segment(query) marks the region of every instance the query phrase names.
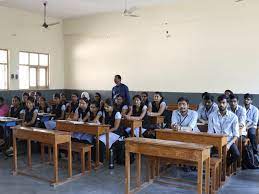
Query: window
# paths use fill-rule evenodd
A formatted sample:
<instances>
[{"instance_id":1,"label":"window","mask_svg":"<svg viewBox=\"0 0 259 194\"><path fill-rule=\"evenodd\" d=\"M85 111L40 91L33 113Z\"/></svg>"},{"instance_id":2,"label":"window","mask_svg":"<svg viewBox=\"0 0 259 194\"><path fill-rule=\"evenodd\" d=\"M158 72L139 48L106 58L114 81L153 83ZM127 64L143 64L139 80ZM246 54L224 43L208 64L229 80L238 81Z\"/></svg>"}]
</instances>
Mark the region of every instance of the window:
<instances>
[{"instance_id":1,"label":"window","mask_svg":"<svg viewBox=\"0 0 259 194\"><path fill-rule=\"evenodd\" d=\"M47 54L38 53L30 52L25 52L21 51L23 52L19 52L19 88L22 89L30 89L47 88L48 86L48 77L49 59L49 55Z\"/></svg>"},{"instance_id":2,"label":"window","mask_svg":"<svg viewBox=\"0 0 259 194\"><path fill-rule=\"evenodd\" d=\"M0 49L0 90L4 90L8 89L8 51L3 49Z\"/></svg>"}]
</instances>

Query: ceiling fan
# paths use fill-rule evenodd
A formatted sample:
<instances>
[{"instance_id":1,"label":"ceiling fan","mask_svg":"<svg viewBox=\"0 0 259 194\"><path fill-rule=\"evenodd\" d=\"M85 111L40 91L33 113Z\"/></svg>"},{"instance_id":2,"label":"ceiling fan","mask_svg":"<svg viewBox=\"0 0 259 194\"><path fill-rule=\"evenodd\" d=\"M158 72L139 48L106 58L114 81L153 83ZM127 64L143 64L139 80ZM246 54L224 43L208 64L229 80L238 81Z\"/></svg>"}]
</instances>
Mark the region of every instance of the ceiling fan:
<instances>
[{"instance_id":1,"label":"ceiling fan","mask_svg":"<svg viewBox=\"0 0 259 194\"><path fill-rule=\"evenodd\" d=\"M137 15L133 13L137 10L137 7L134 6L130 8L128 8L128 0L125 0L125 7L123 12L123 16L136 17L140 17Z\"/></svg>"},{"instance_id":2,"label":"ceiling fan","mask_svg":"<svg viewBox=\"0 0 259 194\"><path fill-rule=\"evenodd\" d=\"M43 3L44 7L44 23L42 25L43 28L49 28L47 27L52 26L60 24L60 22L58 22L47 24L46 21L46 11L47 1Z\"/></svg>"}]
</instances>

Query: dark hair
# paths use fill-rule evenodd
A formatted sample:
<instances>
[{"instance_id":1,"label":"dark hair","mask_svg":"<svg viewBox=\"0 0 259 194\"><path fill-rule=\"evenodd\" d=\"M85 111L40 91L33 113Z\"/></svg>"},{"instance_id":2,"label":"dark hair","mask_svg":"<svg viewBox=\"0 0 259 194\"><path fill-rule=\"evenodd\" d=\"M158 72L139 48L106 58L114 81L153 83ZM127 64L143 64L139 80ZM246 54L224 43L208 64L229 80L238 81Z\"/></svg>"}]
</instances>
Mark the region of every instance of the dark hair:
<instances>
[{"instance_id":1,"label":"dark hair","mask_svg":"<svg viewBox=\"0 0 259 194\"><path fill-rule=\"evenodd\" d=\"M121 76L120 75L116 75L114 76L121 80Z\"/></svg>"},{"instance_id":2,"label":"dark hair","mask_svg":"<svg viewBox=\"0 0 259 194\"><path fill-rule=\"evenodd\" d=\"M101 100L101 95L98 91L97 93L96 91L95 96L98 96Z\"/></svg>"},{"instance_id":3,"label":"dark hair","mask_svg":"<svg viewBox=\"0 0 259 194\"><path fill-rule=\"evenodd\" d=\"M202 92L202 98L208 94L210 94L208 92L204 92L203 94Z\"/></svg>"},{"instance_id":4,"label":"dark hair","mask_svg":"<svg viewBox=\"0 0 259 194\"><path fill-rule=\"evenodd\" d=\"M46 98L42 96L41 95L39 99L43 99L41 100L46 101Z\"/></svg>"},{"instance_id":5,"label":"dark hair","mask_svg":"<svg viewBox=\"0 0 259 194\"><path fill-rule=\"evenodd\" d=\"M134 100L135 98L139 98L141 101L141 96L139 95L134 95L132 99Z\"/></svg>"},{"instance_id":6,"label":"dark hair","mask_svg":"<svg viewBox=\"0 0 259 194\"><path fill-rule=\"evenodd\" d=\"M120 94L119 93L116 97L116 98L121 97L124 101L124 97Z\"/></svg>"},{"instance_id":7,"label":"dark hair","mask_svg":"<svg viewBox=\"0 0 259 194\"><path fill-rule=\"evenodd\" d=\"M248 93L247 92L244 96L244 99L251 98L253 101L253 95Z\"/></svg>"},{"instance_id":8,"label":"dark hair","mask_svg":"<svg viewBox=\"0 0 259 194\"><path fill-rule=\"evenodd\" d=\"M225 94L221 94L223 95L218 96L217 101L220 102L225 99L226 100L227 100L227 96Z\"/></svg>"},{"instance_id":9,"label":"dark hair","mask_svg":"<svg viewBox=\"0 0 259 194\"><path fill-rule=\"evenodd\" d=\"M81 98L78 100L82 100L86 102L87 103L89 103L89 100L85 97Z\"/></svg>"},{"instance_id":10,"label":"dark hair","mask_svg":"<svg viewBox=\"0 0 259 194\"><path fill-rule=\"evenodd\" d=\"M110 106L113 106L113 101L109 98L108 98L103 102L106 104Z\"/></svg>"},{"instance_id":11,"label":"dark hair","mask_svg":"<svg viewBox=\"0 0 259 194\"><path fill-rule=\"evenodd\" d=\"M177 103L184 101L188 104L189 104L189 99L186 97L179 97L177 101Z\"/></svg>"},{"instance_id":12,"label":"dark hair","mask_svg":"<svg viewBox=\"0 0 259 194\"><path fill-rule=\"evenodd\" d=\"M78 97L78 94L76 93L72 93L71 96L73 96L73 95L77 97Z\"/></svg>"},{"instance_id":13,"label":"dark hair","mask_svg":"<svg viewBox=\"0 0 259 194\"><path fill-rule=\"evenodd\" d=\"M60 92L60 97L63 96L67 97L64 95L66 94L62 92L61 94Z\"/></svg>"},{"instance_id":14,"label":"dark hair","mask_svg":"<svg viewBox=\"0 0 259 194\"><path fill-rule=\"evenodd\" d=\"M29 97L29 93L28 92L24 92L22 96L26 96Z\"/></svg>"},{"instance_id":15,"label":"dark hair","mask_svg":"<svg viewBox=\"0 0 259 194\"><path fill-rule=\"evenodd\" d=\"M238 96L234 94L230 94L229 97L230 100L236 99L239 100Z\"/></svg>"},{"instance_id":16,"label":"dark hair","mask_svg":"<svg viewBox=\"0 0 259 194\"><path fill-rule=\"evenodd\" d=\"M141 92L141 94L145 94L148 98L148 93L146 92Z\"/></svg>"},{"instance_id":17,"label":"dark hair","mask_svg":"<svg viewBox=\"0 0 259 194\"><path fill-rule=\"evenodd\" d=\"M214 99L214 95L213 97L212 95L208 93L203 96L203 100L211 100L213 103Z\"/></svg>"},{"instance_id":18,"label":"dark hair","mask_svg":"<svg viewBox=\"0 0 259 194\"><path fill-rule=\"evenodd\" d=\"M234 94L231 90L227 89L227 91L226 89L224 93L229 92L227 93Z\"/></svg>"},{"instance_id":19,"label":"dark hair","mask_svg":"<svg viewBox=\"0 0 259 194\"><path fill-rule=\"evenodd\" d=\"M13 96L13 98L18 100L20 103L21 100L19 96Z\"/></svg>"},{"instance_id":20,"label":"dark hair","mask_svg":"<svg viewBox=\"0 0 259 194\"><path fill-rule=\"evenodd\" d=\"M100 107L100 103L96 101L91 101L90 103L91 105L94 104L98 109Z\"/></svg>"},{"instance_id":21,"label":"dark hair","mask_svg":"<svg viewBox=\"0 0 259 194\"><path fill-rule=\"evenodd\" d=\"M42 96L41 92L37 91L36 94L36 95L41 96Z\"/></svg>"},{"instance_id":22,"label":"dark hair","mask_svg":"<svg viewBox=\"0 0 259 194\"><path fill-rule=\"evenodd\" d=\"M56 93L53 95L53 98L59 98L60 100L60 94Z\"/></svg>"},{"instance_id":23,"label":"dark hair","mask_svg":"<svg viewBox=\"0 0 259 194\"><path fill-rule=\"evenodd\" d=\"M0 97L0 102L4 103L2 102L4 102L4 98L2 97Z\"/></svg>"},{"instance_id":24,"label":"dark hair","mask_svg":"<svg viewBox=\"0 0 259 194\"><path fill-rule=\"evenodd\" d=\"M29 101L33 103L35 102L35 101L34 97L30 96L28 97L28 101Z\"/></svg>"}]
</instances>

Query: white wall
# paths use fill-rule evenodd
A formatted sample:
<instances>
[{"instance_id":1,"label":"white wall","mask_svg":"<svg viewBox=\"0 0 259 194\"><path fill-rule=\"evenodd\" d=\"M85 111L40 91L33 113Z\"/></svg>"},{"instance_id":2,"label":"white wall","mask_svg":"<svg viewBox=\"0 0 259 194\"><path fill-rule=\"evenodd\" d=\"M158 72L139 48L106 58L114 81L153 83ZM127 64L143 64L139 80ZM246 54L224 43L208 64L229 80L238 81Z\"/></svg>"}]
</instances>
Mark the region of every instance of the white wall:
<instances>
[{"instance_id":1,"label":"white wall","mask_svg":"<svg viewBox=\"0 0 259 194\"><path fill-rule=\"evenodd\" d=\"M200 92L204 91L219 92L229 88L236 92L246 92L259 93L259 27L258 23L259 13L259 0L250 0L237 3L233 0L180 0L169 5L144 8L138 10L139 18L122 17L120 13L98 14L75 19L64 20L65 60L65 89L92 89L109 90L113 85L113 74L121 74L131 90L139 90L179 92ZM171 37L166 39L166 30L170 33ZM162 24L168 21L168 25Z\"/></svg>"},{"instance_id":2,"label":"white wall","mask_svg":"<svg viewBox=\"0 0 259 194\"><path fill-rule=\"evenodd\" d=\"M50 89L64 89L64 50L63 31L62 24L49 29L50 30L43 30L41 26L43 22L43 16L39 14L34 14L27 12L15 9L0 7L0 48L4 49L8 49L10 54L9 79L9 90L19 89L19 80L10 80L10 73L18 73L19 51L26 51L48 53L50 54L50 77L49 81ZM49 21L58 21L58 19L49 18Z\"/></svg>"}]
</instances>

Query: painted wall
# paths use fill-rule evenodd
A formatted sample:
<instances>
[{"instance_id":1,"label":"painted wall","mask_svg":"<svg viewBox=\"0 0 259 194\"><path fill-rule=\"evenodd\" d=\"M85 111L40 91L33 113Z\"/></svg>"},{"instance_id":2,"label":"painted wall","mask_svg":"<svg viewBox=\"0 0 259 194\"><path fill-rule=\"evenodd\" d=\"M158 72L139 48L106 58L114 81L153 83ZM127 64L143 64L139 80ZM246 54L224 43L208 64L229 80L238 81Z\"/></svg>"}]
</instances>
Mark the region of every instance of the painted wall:
<instances>
[{"instance_id":1,"label":"painted wall","mask_svg":"<svg viewBox=\"0 0 259 194\"><path fill-rule=\"evenodd\" d=\"M252 92L258 94L259 73L259 27L258 23L259 13L259 0L242 1L237 3L233 0L180 0L170 4L153 7L141 8L135 12L141 17L123 17L120 12L100 14L73 19L64 20L65 62L65 89L111 90L113 84L113 74L121 74L124 81L132 91L143 91L188 92L198 92L208 91L214 93L219 93L229 88L238 93ZM169 32L170 37L166 37L166 31Z\"/></svg>"},{"instance_id":2,"label":"painted wall","mask_svg":"<svg viewBox=\"0 0 259 194\"><path fill-rule=\"evenodd\" d=\"M64 46L62 20L61 24L51 28L47 30L41 28L43 21L43 16L39 14L35 14L15 9L8 8L4 7L0 7L0 24L1 28L0 33L0 48L9 50L9 57L10 61L9 66L9 89L14 90L19 89L19 80L10 80L10 74L14 73L14 74L18 73L19 51L41 52L50 54L50 67L49 65L50 76L49 81L50 89L64 89ZM58 19L48 18L49 22L58 21Z\"/></svg>"}]
</instances>

